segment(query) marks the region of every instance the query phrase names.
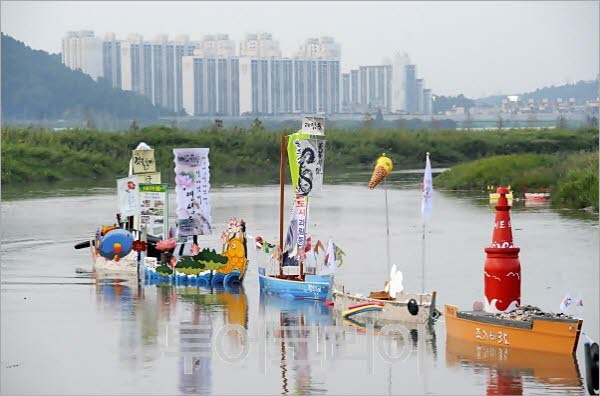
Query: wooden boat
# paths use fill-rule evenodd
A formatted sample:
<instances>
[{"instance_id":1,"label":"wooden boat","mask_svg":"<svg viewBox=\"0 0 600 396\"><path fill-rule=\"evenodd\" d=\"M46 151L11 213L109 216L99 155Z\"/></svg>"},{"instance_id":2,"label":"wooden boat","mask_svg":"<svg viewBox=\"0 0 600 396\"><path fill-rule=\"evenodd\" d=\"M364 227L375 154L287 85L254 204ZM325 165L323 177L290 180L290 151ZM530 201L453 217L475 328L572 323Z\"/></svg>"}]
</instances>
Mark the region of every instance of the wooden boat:
<instances>
[{"instance_id":1,"label":"wooden boat","mask_svg":"<svg viewBox=\"0 0 600 396\"><path fill-rule=\"evenodd\" d=\"M445 305L447 338L456 338L479 344L552 353L572 354L576 351L583 320L559 314L546 313L535 307L521 305L521 267L519 259L520 248L514 246L513 241L510 208L506 197L509 191L505 186L497 189L500 196L497 206L491 245L483 250L487 253L483 273L485 302L476 302L473 311L462 311L452 305Z\"/></svg>"},{"instance_id":2,"label":"wooden boat","mask_svg":"<svg viewBox=\"0 0 600 396\"><path fill-rule=\"evenodd\" d=\"M350 317L349 315L344 316L344 312L346 312L360 306L367 307L372 304L379 305L382 309L363 312L359 312L361 322L373 324L375 327L397 322L414 323L428 323L437 317L437 313L435 308L436 292L429 294L418 294L402 292L396 295L395 299L390 299L389 295L381 294L374 296L380 298L366 297L358 296L346 293L342 290L336 290L335 287L332 296L335 310L345 317ZM417 307L409 310L409 302L414 301L411 305Z\"/></svg>"},{"instance_id":3,"label":"wooden boat","mask_svg":"<svg viewBox=\"0 0 600 396\"><path fill-rule=\"evenodd\" d=\"M550 193L544 192L540 193L524 193L524 197L526 201L545 201L549 199L550 199Z\"/></svg>"},{"instance_id":4,"label":"wooden boat","mask_svg":"<svg viewBox=\"0 0 600 396\"><path fill-rule=\"evenodd\" d=\"M267 271L263 266L258 270L260 290L265 293L279 295L292 298L313 299L325 299L329 295L331 286L334 278L332 273L315 273L307 273L303 264L303 259L293 252L304 251L306 240L306 213L308 209L308 198L314 194L318 184L322 184L324 151L325 147L323 119L315 117L304 117L302 129L299 133L281 137L280 174L279 233L279 245L275 254L278 267L277 271ZM284 247L283 235L285 184L285 173L286 151L290 153L289 158L292 184L295 189L294 209ZM295 263L291 266L298 268L297 274L286 274L284 268L290 263ZM313 164L313 168L309 169L309 164Z\"/></svg>"},{"instance_id":5,"label":"wooden boat","mask_svg":"<svg viewBox=\"0 0 600 396\"><path fill-rule=\"evenodd\" d=\"M500 318L496 315L482 311L460 311L455 305L445 305L445 318L448 337L471 341L478 344L499 346L536 351L569 354L573 354L576 350L583 321L579 319L552 317L534 317L530 320L513 320Z\"/></svg>"}]
</instances>

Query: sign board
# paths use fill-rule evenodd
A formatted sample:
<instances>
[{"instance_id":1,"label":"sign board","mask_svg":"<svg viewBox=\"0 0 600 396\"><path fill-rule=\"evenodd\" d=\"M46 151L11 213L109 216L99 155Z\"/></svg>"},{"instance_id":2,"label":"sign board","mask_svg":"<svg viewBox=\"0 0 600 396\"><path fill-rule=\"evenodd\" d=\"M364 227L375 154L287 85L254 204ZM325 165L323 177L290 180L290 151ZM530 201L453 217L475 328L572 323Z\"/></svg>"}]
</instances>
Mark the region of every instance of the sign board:
<instances>
[{"instance_id":1,"label":"sign board","mask_svg":"<svg viewBox=\"0 0 600 396\"><path fill-rule=\"evenodd\" d=\"M117 180L117 194L119 206L119 211L122 217L136 216L139 213L140 206L139 201L139 184L137 178L134 176L118 179Z\"/></svg>"},{"instance_id":2,"label":"sign board","mask_svg":"<svg viewBox=\"0 0 600 396\"><path fill-rule=\"evenodd\" d=\"M133 174L144 173L156 172L156 166L153 149L145 150L132 150L132 168Z\"/></svg>"},{"instance_id":3,"label":"sign board","mask_svg":"<svg viewBox=\"0 0 600 396\"><path fill-rule=\"evenodd\" d=\"M302 124L302 133L313 135L324 135L325 133L324 118L318 117L304 117Z\"/></svg>"},{"instance_id":4,"label":"sign board","mask_svg":"<svg viewBox=\"0 0 600 396\"><path fill-rule=\"evenodd\" d=\"M166 184L139 184L140 198L140 218L139 223L141 227L145 226L148 234L158 237L166 238L168 231L168 188Z\"/></svg>"},{"instance_id":5,"label":"sign board","mask_svg":"<svg viewBox=\"0 0 600 396\"><path fill-rule=\"evenodd\" d=\"M161 173L159 172L151 172L153 173L136 174L137 179L140 184L161 184Z\"/></svg>"}]
</instances>

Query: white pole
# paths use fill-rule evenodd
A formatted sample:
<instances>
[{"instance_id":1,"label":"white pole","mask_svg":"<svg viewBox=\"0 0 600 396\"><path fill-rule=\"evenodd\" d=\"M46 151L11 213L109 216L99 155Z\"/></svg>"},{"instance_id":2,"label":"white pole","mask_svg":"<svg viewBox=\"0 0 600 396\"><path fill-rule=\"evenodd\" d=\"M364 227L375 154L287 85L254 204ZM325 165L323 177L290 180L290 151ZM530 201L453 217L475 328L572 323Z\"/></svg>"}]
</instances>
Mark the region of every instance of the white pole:
<instances>
[{"instance_id":1,"label":"white pole","mask_svg":"<svg viewBox=\"0 0 600 396\"><path fill-rule=\"evenodd\" d=\"M423 221L422 226L422 258L421 273L422 271L421 278L422 282L421 283L421 293L424 294L425 284L425 263L426 241L426 223L427 222Z\"/></svg>"},{"instance_id":2,"label":"white pole","mask_svg":"<svg viewBox=\"0 0 600 396\"><path fill-rule=\"evenodd\" d=\"M386 225L386 249L387 269L389 275L391 267L390 264L390 240L389 217L388 203L387 182L387 178L385 178L383 182L384 184L385 205Z\"/></svg>"}]
</instances>

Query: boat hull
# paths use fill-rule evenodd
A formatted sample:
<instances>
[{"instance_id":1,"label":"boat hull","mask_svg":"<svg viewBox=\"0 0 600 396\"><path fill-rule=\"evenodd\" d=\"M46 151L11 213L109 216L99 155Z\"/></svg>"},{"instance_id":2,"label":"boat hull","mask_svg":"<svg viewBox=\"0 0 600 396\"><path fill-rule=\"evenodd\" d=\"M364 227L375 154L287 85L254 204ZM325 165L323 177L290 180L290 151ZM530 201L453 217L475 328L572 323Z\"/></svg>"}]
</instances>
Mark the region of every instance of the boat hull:
<instances>
[{"instance_id":1,"label":"boat hull","mask_svg":"<svg viewBox=\"0 0 600 396\"><path fill-rule=\"evenodd\" d=\"M573 354L577 347L582 321L577 319L543 318L542 317L534 318L530 321L521 321L497 319L492 316L482 313L476 313L468 311L459 311L458 307L450 305L445 305L445 314L447 337L455 338L472 342L478 344L545 352L568 354Z\"/></svg>"},{"instance_id":2,"label":"boat hull","mask_svg":"<svg viewBox=\"0 0 600 396\"><path fill-rule=\"evenodd\" d=\"M373 310L360 313L351 318L364 323L370 323L377 327L397 322L422 324L430 322L434 318L435 312L435 308L436 292L429 294L400 293L394 301L376 299L365 297L361 297L338 291L334 291L333 295L334 309L340 314L349 309L349 307L361 304L374 303L381 305L382 310ZM409 312L407 305L412 298L417 302L418 310L415 316Z\"/></svg>"},{"instance_id":3,"label":"boat hull","mask_svg":"<svg viewBox=\"0 0 600 396\"><path fill-rule=\"evenodd\" d=\"M550 194L548 193L525 193L524 196L525 200L534 201L540 201L544 202L550 198Z\"/></svg>"},{"instance_id":4,"label":"boat hull","mask_svg":"<svg viewBox=\"0 0 600 396\"><path fill-rule=\"evenodd\" d=\"M95 272L102 274L112 274L137 275L137 252L133 251L126 256L120 259L119 261L109 260L99 255L92 252L93 267Z\"/></svg>"},{"instance_id":5,"label":"boat hull","mask_svg":"<svg viewBox=\"0 0 600 396\"><path fill-rule=\"evenodd\" d=\"M259 282L261 291L268 294L274 294L290 298L315 299L327 299L333 279L331 276L305 275L305 281L297 281L277 278L259 273Z\"/></svg>"}]
</instances>

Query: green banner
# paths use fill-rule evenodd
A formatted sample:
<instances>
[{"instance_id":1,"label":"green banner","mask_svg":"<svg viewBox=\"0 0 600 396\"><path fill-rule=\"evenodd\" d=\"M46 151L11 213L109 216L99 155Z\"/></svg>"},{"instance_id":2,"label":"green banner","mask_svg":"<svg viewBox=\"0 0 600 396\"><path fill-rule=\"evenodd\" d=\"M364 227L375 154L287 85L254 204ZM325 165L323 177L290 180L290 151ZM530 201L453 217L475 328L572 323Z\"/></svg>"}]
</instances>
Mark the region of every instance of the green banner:
<instances>
[{"instance_id":1,"label":"green banner","mask_svg":"<svg viewBox=\"0 0 600 396\"><path fill-rule=\"evenodd\" d=\"M299 146L300 148L300 140L304 139L308 139L312 136L300 131L290 135L288 135L288 140L287 151L292 183L293 190L297 192L300 171L298 160L300 156Z\"/></svg>"}]
</instances>

